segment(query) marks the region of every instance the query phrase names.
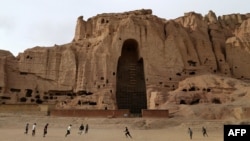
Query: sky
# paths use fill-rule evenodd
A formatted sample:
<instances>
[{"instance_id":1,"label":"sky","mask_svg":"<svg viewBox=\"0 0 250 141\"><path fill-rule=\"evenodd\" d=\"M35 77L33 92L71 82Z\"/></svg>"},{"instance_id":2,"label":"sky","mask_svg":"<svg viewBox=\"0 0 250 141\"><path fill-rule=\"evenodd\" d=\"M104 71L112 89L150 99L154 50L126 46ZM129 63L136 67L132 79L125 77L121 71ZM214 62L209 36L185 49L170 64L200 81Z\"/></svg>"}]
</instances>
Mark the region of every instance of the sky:
<instances>
[{"instance_id":1,"label":"sky","mask_svg":"<svg viewBox=\"0 0 250 141\"><path fill-rule=\"evenodd\" d=\"M84 20L102 13L112 13L129 11L141 9L152 9L153 14L161 18L170 19L174 19L184 15L184 13L193 11L200 14L205 15L211 10L215 12L217 16L226 15L228 14L239 13L243 14L250 13L250 0L1 0L0 7L0 50L8 50L15 56L29 48L37 46L50 46L64 44L71 42L74 36L76 21L79 16L84 16Z\"/></svg>"}]
</instances>

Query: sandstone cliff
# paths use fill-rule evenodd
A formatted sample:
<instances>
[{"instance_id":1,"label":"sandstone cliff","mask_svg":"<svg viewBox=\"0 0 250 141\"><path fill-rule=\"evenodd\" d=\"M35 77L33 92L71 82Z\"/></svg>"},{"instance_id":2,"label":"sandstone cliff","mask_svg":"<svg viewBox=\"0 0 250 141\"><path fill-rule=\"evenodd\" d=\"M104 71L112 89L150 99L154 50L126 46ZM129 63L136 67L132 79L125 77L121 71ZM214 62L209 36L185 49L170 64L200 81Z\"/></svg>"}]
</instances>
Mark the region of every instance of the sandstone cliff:
<instances>
[{"instance_id":1,"label":"sandstone cliff","mask_svg":"<svg viewBox=\"0 0 250 141\"><path fill-rule=\"evenodd\" d=\"M117 99L117 93L130 93L131 89L136 92L141 94L145 92L146 96L146 108L151 109L157 108L166 103L170 92L179 88L178 84L183 80L190 77L195 77L204 74L212 74L240 79L246 81L250 78L249 48L250 14L231 14L217 17L211 10L206 16L193 12L185 13L184 16L171 20L167 20L153 15L151 10L142 9L123 13L108 13L100 14L86 20L81 16L77 19L75 35L72 42L64 45L56 45L52 47L36 47L26 50L15 58L9 53L5 51L0 51L0 93L2 98L1 103L57 103L59 108L68 107L101 109L105 107L112 109L120 108ZM157 102L152 104L152 100Z\"/></svg>"}]
</instances>

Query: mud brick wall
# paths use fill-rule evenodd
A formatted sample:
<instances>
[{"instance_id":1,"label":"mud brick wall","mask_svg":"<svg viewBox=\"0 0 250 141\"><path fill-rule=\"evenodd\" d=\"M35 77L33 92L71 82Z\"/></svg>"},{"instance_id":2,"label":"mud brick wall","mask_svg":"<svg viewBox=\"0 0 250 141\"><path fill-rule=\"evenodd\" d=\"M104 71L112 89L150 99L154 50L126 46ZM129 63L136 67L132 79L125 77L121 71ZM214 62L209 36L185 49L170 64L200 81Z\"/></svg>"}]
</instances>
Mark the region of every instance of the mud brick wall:
<instances>
[{"instance_id":1,"label":"mud brick wall","mask_svg":"<svg viewBox=\"0 0 250 141\"><path fill-rule=\"evenodd\" d=\"M143 109L142 112L142 117L155 117L160 118L158 117L163 118L168 118L169 116L169 111L167 110L149 110Z\"/></svg>"},{"instance_id":2,"label":"mud brick wall","mask_svg":"<svg viewBox=\"0 0 250 141\"><path fill-rule=\"evenodd\" d=\"M57 116L74 117L127 117L125 116L130 114L128 113L130 113L128 109L112 110L90 110L74 109L69 109L67 110L51 110L50 115L53 116Z\"/></svg>"},{"instance_id":3,"label":"mud brick wall","mask_svg":"<svg viewBox=\"0 0 250 141\"><path fill-rule=\"evenodd\" d=\"M39 105L35 104L3 104L5 105L0 105L0 112L30 112L34 111L35 112L40 111L40 109Z\"/></svg>"}]
</instances>

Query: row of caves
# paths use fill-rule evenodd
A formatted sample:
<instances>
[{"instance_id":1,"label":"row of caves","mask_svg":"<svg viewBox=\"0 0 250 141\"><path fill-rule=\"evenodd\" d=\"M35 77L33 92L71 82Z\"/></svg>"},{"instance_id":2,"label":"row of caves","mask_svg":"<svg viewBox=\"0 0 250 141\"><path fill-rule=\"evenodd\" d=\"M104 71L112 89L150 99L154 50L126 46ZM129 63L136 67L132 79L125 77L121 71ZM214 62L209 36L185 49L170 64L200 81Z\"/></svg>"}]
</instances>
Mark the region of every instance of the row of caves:
<instances>
[{"instance_id":1,"label":"row of caves","mask_svg":"<svg viewBox=\"0 0 250 141\"><path fill-rule=\"evenodd\" d=\"M180 103L179 104L189 105L193 105L198 104L200 103L200 99L198 98L193 100L189 103L187 103L186 100L180 100ZM211 102L215 104L221 104L221 100L218 98L213 98Z\"/></svg>"},{"instance_id":2,"label":"row of caves","mask_svg":"<svg viewBox=\"0 0 250 141\"><path fill-rule=\"evenodd\" d=\"M10 96L0 96L1 100L8 101L15 100L16 102L25 103L38 103L36 104L50 103L52 104L58 101L59 100L67 98L72 99L73 99L78 96L86 96L94 94L92 92L82 91L75 93L72 91L67 91L51 90L42 94L41 95L39 91L35 91L35 92L31 89L26 89L25 95L19 94L21 93L21 89L17 89L11 88L10 91L14 94ZM95 105L92 103L96 103L97 102L89 101L89 105ZM4 104L7 102L3 102L0 104Z\"/></svg>"},{"instance_id":3,"label":"row of caves","mask_svg":"<svg viewBox=\"0 0 250 141\"><path fill-rule=\"evenodd\" d=\"M203 103L207 103L220 104L224 103L222 99L225 98L222 96L221 98L221 94L224 93L230 93L236 89L232 87L232 88L213 87L211 88L201 88L194 86L192 86L188 88L183 88L182 90L182 94L176 102L176 104L194 105L196 104ZM230 100L233 101L233 99Z\"/></svg>"}]
</instances>

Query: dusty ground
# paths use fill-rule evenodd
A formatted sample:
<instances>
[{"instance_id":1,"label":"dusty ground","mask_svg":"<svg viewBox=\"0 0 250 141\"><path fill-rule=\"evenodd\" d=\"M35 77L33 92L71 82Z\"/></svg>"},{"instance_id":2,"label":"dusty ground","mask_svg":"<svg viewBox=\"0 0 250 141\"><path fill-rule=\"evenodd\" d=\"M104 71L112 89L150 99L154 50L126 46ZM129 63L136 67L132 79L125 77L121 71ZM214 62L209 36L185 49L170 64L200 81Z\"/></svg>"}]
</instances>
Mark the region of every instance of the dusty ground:
<instances>
[{"instance_id":1,"label":"dusty ground","mask_svg":"<svg viewBox=\"0 0 250 141\"><path fill-rule=\"evenodd\" d=\"M190 120L186 120L182 118L172 118L168 119L156 118L99 118L87 118L53 117L40 115L34 115L36 116L8 113L0 113L0 134L1 132L0 141L38 141L42 140L53 141L63 141L61 140L74 141L86 140L93 141L113 141L117 140L121 141L130 140L129 138L126 138L123 131L126 126L128 127L133 137L132 140L141 141L181 141L190 140L187 132L187 128L190 127L192 128L194 133L192 140L196 141L200 140L207 141L223 141L223 125L225 124L234 123L239 124L243 121L227 121L211 120L213 121L194 119ZM90 128L88 134L78 135L78 129L82 122L85 126L88 122ZM34 122L38 123L37 124L37 131L35 137L31 137L31 127ZM48 133L46 137L42 137L44 125L47 123L49 123ZM69 124L72 124L72 130L70 135L65 138L66 129ZM30 123L30 127L29 134L25 136L24 131L25 125L27 122ZM201 128L202 126L206 127L208 132L208 137L203 137L202 135Z\"/></svg>"}]
</instances>

